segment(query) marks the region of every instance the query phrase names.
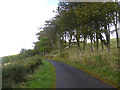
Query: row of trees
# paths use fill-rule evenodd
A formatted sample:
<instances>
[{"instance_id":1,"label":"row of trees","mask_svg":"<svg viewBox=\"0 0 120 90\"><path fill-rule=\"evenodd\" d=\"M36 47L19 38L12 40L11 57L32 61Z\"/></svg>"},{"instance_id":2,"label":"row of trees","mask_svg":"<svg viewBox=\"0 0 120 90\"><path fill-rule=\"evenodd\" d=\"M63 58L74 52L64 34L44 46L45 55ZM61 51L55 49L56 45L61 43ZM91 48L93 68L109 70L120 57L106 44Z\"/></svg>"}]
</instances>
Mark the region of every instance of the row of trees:
<instances>
[{"instance_id":1,"label":"row of trees","mask_svg":"<svg viewBox=\"0 0 120 90\"><path fill-rule=\"evenodd\" d=\"M99 41L101 41L102 48L104 51L104 47L105 45L110 53L110 33L116 32L117 46L118 47L119 47L118 28L117 29L118 19L118 14L120 17L120 7L117 3L105 2L107 3L97 2L96 3L90 2L78 2L80 3L72 2L59 2L57 10L54 12L56 12L56 16L50 20L47 20L45 25L43 28L43 30L38 33L37 33L39 41L35 43L35 48L34 48L37 53L42 53L40 54L46 53L50 53L48 52L58 50L58 54L59 53L67 47L67 43L70 49L71 44L73 41L76 42L76 43L78 47L78 53L85 52L86 43L88 39L91 41L91 52L93 52L94 51L93 46L93 42L95 42L96 43L97 51L99 51ZM115 26L115 30L111 31L110 28L110 27L114 25ZM81 49L81 42L83 46L82 47Z\"/></svg>"}]
</instances>

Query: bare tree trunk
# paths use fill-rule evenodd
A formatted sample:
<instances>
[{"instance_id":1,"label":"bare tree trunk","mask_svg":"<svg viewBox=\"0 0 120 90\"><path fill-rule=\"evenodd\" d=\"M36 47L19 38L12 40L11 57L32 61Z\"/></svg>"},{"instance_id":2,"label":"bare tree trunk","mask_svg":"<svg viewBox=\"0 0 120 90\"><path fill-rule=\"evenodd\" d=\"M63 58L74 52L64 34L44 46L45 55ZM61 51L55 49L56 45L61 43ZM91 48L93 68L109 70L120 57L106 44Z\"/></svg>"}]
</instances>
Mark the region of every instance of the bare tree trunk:
<instances>
[{"instance_id":1,"label":"bare tree trunk","mask_svg":"<svg viewBox=\"0 0 120 90\"><path fill-rule=\"evenodd\" d=\"M78 54L80 54L81 49L79 39L80 39L80 35L78 30L77 29L76 41L77 39L78 50Z\"/></svg>"},{"instance_id":2,"label":"bare tree trunk","mask_svg":"<svg viewBox=\"0 0 120 90\"><path fill-rule=\"evenodd\" d=\"M78 50L78 54L80 54L81 49L79 39L77 39Z\"/></svg>"},{"instance_id":3,"label":"bare tree trunk","mask_svg":"<svg viewBox=\"0 0 120 90\"><path fill-rule=\"evenodd\" d=\"M120 33L120 9L119 9L119 12L118 10L119 14L118 20L119 22L118 26L119 28L118 32ZM120 34L118 36L118 48L120 52ZM119 7L120 8L120 4L119 3L118 9ZM118 2L120 3L120 1Z\"/></svg>"},{"instance_id":4,"label":"bare tree trunk","mask_svg":"<svg viewBox=\"0 0 120 90\"><path fill-rule=\"evenodd\" d=\"M108 42L107 40L108 47L108 51L110 54L110 34L109 27L109 23L108 26Z\"/></svg>"},{"instance_id":5,"label":"bare tree trunk","mask_svg":"<svg viewBox=\"0 0 120 90\"><path fill-rule=\"evenodd\" d=\"M119 58L118 62L118 66L120 66L120 42L119 44L120 40L120 35L119 37L120 34L118 36L118 43L117 41L118 49L118 60ZM118 23L119 31L118 29L119 33L120 33L120 9L119 10L119 16L118 21L119 19L119 25ZM118 70L118 75L120 75L120 67ZM120 84L118 84L118 88L120 88ZM120 78L119 77L118 82L120 82ZM120 5L119 3L118 8L120 8ZM120 1L118 2L120 3Z\"/></svg>"},{"instance_id":6,"label":"bare tree trunk","mask_svg":"<svg viewBox=\"0 0 120 90\"><path fill-rule=\"evenodd\" d=\"M91 29L90 31L90 35L91 47L91 52L93 52L93 34Z\"/></svg>"},{"instance_id":7,"label":"bare tree trunk","mask_svg":"<svg viewBox=\"0 0 120 90\"><path fill-rule=\"evenodd\" d=\"M60 43L61 39L61 35L59 35L58 47L58 53L59 55L61 51L61 47Z\"/></svg>"},{"instance_id":8,"label":"bare tree trunk","mask_svg":"<svg viewBox=\"0 0 120 90\"><path fill-rule=\"evenodd\" d=\"M86 36L84 36L83 48L83 54L85 52L86 40Z\"/></svg>"},{"instance_id":9,"label":"bare tree trunk","mask_svg":"<svg viewBox=\"0 0 120 90\"><path fill-rule=\"evenodd\" d=\"M117 27L117 20L118 22L117 17L117 13L116 11L116 15L115 28L116 33L117 45L117 49L119 46L119 39Z\"/></svg>"},{"instance_id":10,"label":"bare tree trunk","mask_svg":"<svg viewBox=\"0 0 120 90\"><path fill-rule=\"evenodd\" d=\"M69 49L71 47L71 43L72 37L72 33L73 32L69 31L70 36L69 43Z\"/></svg>"},{"instance_id":11,"label":"bare tree trunk","mask_svg":"<svg viewBox=\"0 0 120 90\"><path fill-rule=\"evenodd\" d=\"M106 42L107 45L106 45L108 49L108 53L110 49L109 46L110 48L109 43L110 38L109 33L107 27L107 23L105 21L105 27L104 25L105 28L105 32L107 44Z\"/></svg>"},{"instance_id":12,"label":"bare tree trunk","mask_svg":"<svg viewBox=\"0 0 120 90\"><path fill-rule=\"evenodd\" d=\"M66 31L65 33L65 50L66 48Z\"/></svg>"},{"instance_id":13,"label":"bare tree trunk","mask_svg":"<svg viewBox=\"0 0 120 90\"><path fill-rule=\"evenodd\" d=\"M99 51L99 43L98 36L98 32L96 32L96 39L97 51Z\"/></svg>"},{"instance_id":14,"label":"bare tree trunk","mask_svg":"<svg viewBox=\"0 0 120 90\"><path fill-rule=\"evenodd\" d=\"M69 49L71 46L71 38L69 41Z\"/></svg>"},{"instance_id":15,"label":"bare tree trunk","mask_svg":"<svg viewBox=\"0 0 120 90\"><path fill-rule=\"evenodd\" d=\"M51 42L53 49L52 48L53 51L53 55L54 53L55 47L52 40L49 42Z\"/></svg>"},{"instance_id":16,"label":"bare tree trunk","mask_svg":"<svg viewBox=\"0 0 120 90\"><path fill-rule=\"evenodd\" d=\"M102 50L104 50L103 41L101 33L100 34L100 38L101 42Z\"/></svg>"},{"instance_id":17,"label":"bare tree trunk","mask_svg":"<svg viewBox=\"0 0 120 90\"><path fill-rule=\"evenodd\" d=\"M93 42L92 41L93 37L91 36L90 35L91 45L91 52L93 52Z\"/></svg>"}]
</instances>

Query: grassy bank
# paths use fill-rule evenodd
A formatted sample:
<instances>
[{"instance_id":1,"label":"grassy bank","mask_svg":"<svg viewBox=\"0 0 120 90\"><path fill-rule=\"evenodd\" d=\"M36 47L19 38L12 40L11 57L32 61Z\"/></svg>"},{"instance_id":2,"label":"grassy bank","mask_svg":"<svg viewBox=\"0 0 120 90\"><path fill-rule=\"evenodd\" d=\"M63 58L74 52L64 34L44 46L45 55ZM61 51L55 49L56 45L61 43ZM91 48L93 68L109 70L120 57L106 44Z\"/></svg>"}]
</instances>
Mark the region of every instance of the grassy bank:
<instances>
[{"instance_id":1,"label":"grassy bank","mask_svg":"<svg viewBox=\"0 0 120 90\"><path fill-rule=\"evenodd\" d=\"M53 65L49 62L44 60L42 60L42 65L41 65L37 68L33 74L29 74L29 78L27 82L21 83L23 84L22 88L55 88L56 86L56 80L55 69Z\"/></svg>"},{"instance_id":2,"label":"grassy bank","mask_svg":"<svg viewBox=\"0 0 120 90\"><path fill-rule=\"evenodd\" d=\"M66 63L82 70L85 72L86 72L107 83L110 84L115 87L118 87L118 58L118 49L116 47L116 40L114 39L112 40L111 41L111 51L110 53L108 52L106 47L105 46L103 51L101 48L101 46L99 52L98 51L94 51L93 54L90 50L90 43L89 43L86 45L86 49L84 55L83 53L79 54L77 52L77 47L75 46L73 46L69 49L64 50L63 52L58 55L59 54L49 54L43 57L43 58L47 58L48 59L60 61ZM96 48L95 43L92 45L94 45L94 49Z\"/></svg>"},{"instance_id":3,"label":"grassy bank","mask_svg":"<svg viewBox=\"0 0 120 90\"><path fill-rule=\"evenodd\" d=\"M40 59L42 58L38 55L27 57L26 57L19 55L14 55L12 56L8 56L1 58L3 59L2 66L2 86L3 90L5 88L55 88L56 86L56 82L55 69L53 65L50 62L46 61Z\"/></svg>"},{"instance_id":4,"label":"grassy bank","mask_svg":"<svg viewBox=\"0 0 120 90\"><path fill-rule=\"evenodd\" d=\"M14 88L18 87L18 85L22 82L27 81L28 77L29 72L30 73L33 73L38 66L41 65L41 58L38 56L33 56L21 59L20 59L16 56L15 56L13 61L13 58L12 56L7 59L3 58L2 71L2 88ZM4 59L5 61L7 63L4 63ZM8 57L5 57L7 58L8 58Z\"/></svg>"}]
</instances>

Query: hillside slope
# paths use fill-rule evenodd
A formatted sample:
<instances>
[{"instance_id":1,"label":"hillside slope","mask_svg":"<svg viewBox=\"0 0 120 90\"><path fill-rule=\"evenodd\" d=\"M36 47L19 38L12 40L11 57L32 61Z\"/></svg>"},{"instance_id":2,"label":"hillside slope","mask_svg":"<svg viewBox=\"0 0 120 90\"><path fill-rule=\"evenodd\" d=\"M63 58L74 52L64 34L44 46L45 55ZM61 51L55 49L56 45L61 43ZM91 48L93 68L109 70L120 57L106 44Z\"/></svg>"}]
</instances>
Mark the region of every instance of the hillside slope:
<instances>
[{"instance_id":1,"label":"hillside slope","mask_svg":"<svg viewBox=\"0 0 120 90\"><path fill-rule=\"evenodd\" d=\"M52 53L50 54L45 55L43 58L46 58L59 61L69 64L86 72L96 77L101 80L114 86L114 87L118 87L118 51L116 43L116 39L112 39L111 42L111 52L108 52L106 47L104 45L104 49L103 51L101 46L99 52L94 50L93 54L90 49L90 43L87 43L85 51L85 53L78 54L77 52L77 48L74 44L70 49L66 49L63 51L58 55L57 53L55 54ZM94 49L96 48L95 43L92 45L94 45Z\"/></svg>"}]
</instances>

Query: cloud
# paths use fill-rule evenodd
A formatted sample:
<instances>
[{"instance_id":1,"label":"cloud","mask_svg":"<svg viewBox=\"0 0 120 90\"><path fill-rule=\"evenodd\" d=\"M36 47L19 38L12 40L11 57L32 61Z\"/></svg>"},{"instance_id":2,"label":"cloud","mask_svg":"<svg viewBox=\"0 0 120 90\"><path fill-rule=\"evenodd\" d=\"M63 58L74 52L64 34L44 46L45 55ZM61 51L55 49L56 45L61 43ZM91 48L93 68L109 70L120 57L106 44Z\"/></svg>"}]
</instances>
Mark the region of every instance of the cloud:
<instances>
[{"instance_id":1,"label":"cloud","mask_svg":"<svg viewBox=\"0 0 120 90\"><path fill-rule=\"evenodd\" d=\"M36 34L39 30L36 28L42 26L44 23L44 21L49 19L55 15L55 13L53 13L53 10L55 10L57 6L54 4L49 4L47 0L1 0L0 3L0 9L1 13L0 18L0 44L0 57L3 56L15 54L20 53L18 52L22 49L20 48L27 48L25 49L33 48L33 42L37 41Z\"/></svg>"}]
</instances>

